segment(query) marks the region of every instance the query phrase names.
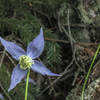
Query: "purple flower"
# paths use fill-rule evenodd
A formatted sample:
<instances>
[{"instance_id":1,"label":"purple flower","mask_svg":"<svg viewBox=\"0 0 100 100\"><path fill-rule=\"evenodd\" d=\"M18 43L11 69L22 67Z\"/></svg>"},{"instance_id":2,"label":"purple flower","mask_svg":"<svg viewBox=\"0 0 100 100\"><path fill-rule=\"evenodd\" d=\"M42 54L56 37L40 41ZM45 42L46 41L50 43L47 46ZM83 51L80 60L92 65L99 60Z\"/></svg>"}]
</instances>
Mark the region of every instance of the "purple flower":
<instances>
[{"instance_id":1,"label":"purple flower","mask_svg":"<svg viewBox=\"0 0 100 100\"><path fill-rule=\"evenodd\" d=\"M44 42L43 31L41 27L40 32L40 34L31 42L28 44L26 52L19 46L12 42L7 41L0 37L0 40L2 44L5 48L8 53L9 51L9 53L12 57L18 61L19 61L19 63L13 70L11 77L11 82L10 86L8 90L9 91L14 88L17 84L21 82L21 81L26 75L28 70L27 69L31 68L32 70L42 74L42 75L57 76L61 76L58 74L56 74L52 72L47 68L40 62L36 60L33 60L40 56L43 51L44 47Z\"/></svg>"},{"instance_id":2,"label":"purple flower","mask_svg":"<svg viewBox=\"0 0 100 100\"><path fill-rule=\"evenodd\" d=\"M2 94L0 92L0 100L3 100L4 98Z\"/></svg>"}]
</instances>

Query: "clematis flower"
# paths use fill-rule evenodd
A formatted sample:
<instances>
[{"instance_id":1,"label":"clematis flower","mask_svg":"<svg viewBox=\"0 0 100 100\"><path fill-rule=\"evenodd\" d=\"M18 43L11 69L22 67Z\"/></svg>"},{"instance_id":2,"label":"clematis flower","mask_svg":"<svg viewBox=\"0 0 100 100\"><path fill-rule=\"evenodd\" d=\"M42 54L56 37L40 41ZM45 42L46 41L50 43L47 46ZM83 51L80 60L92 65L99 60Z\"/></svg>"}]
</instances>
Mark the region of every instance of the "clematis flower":
<instances>
[{"instance_id":1,"label":"clematis flower","mask_svg":"<svg viewBox=\"0 0 100 100\"><path fill-rule=\"evenodd\" d=\"M12 42L5 40L1 37L0 36L0 40L2 44L5 48L5 49L15 60L19 61L19 65L18 63L17 66L13 69L11 77L11 81L10 86L8 90L9 91L13 89L17 84L21 82L21 80L25 77L27 73L29 68L36 72L37 72L43 75L56 76L61 76L58 74L56 74L52 72L47 68L40 62L36 60L35 59L40 56L43 51L44 47L44 42L43 31L41 27L39 35L32 41L28 44L26 52L19 46Z\"/></svg>"},{"instance_id":2,"label":"clematis flower","mask_svg":"<svg viewBox=\"0 0 100 100\"><path fill-rule=\"evenodd\" d=\"M0 100L3 100L4 98L2 94L0 92Z\"/></svg>"}]
</instances>

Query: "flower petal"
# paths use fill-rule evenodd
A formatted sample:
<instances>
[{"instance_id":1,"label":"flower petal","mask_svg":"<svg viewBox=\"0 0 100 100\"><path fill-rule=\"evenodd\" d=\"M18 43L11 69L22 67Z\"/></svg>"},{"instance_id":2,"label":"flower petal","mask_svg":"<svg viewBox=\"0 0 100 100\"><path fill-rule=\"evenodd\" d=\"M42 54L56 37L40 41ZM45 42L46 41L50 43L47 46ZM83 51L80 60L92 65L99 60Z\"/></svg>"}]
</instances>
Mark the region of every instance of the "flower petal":
<instances>
[{"instance_id":1,"label":"flower petal","mask_svg":"<svg viewBox=\"0 0 100 100\"><path fill-rule=\"evenodd\" d=\"M0 92L0 100L3 100L4 98L2 94Z\"/></svg>"},{"instance_id":2,"label":"flower petal","mask_svg":"<svg viewBox=\"0 0 100 100\"><path fill-rule=\"evenodd\" d=\"M8 51L14 59L18 60L21 55L25 55L25 51L20 47L14 43L12 42L8 42L10 41L4 40L4 39L0 37L1 42L4 47L5 47L6 51Z\"/></svg>"},{"instance_id":3,"label":"flower petal","mask_svg":"<svg viewBox=\"0 0 100 100\"><path fill-rule=\"evenodd\" d=\"M24 70L20 69L20 65L18 64L13 70L11 77L11 82L10 86L8 90L9 91L15 87L18 83L20 83L21 80L26 76L27 72L27 70Z\"/></svg>"},{"instance_id":4,"label":"flower petal","mask_svg":"<svg viewBox=\"0 0 100 100\"><path fill-rule=\"evenodd\" d=\"M34 63L31 68L32 70L40 73L43 75L56 76L61 76L58 74L56 74L52 72L41 63L39 61L35 60L34 59Z\"/></svg>"},{"instance_id":5,"label":"flower petal","mask_svg":"<svg viewBox=\"0 0 100 100\"><path fill-rule=\"evenodd\" d=\"M31 42L29 44L27 48L27 55L31 57L33 59L34 59L40 56L44 48L44 42L43 31L41 27L40 32L40 34Z\"/></svg>"}]
</instances>

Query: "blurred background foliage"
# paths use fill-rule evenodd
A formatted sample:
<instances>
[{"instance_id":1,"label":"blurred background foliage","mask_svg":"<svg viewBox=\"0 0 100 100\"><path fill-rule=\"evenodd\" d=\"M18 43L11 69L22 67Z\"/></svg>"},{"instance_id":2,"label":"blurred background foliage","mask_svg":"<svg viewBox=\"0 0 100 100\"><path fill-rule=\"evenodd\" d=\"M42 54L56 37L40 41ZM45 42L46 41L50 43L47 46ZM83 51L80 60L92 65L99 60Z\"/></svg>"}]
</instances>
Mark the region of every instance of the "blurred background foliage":
<instances>
[{"instance_id":1,"label":"blurred background foliage","mask_svg":"<svg viewBox=\"0 0 100 100\"><path fill-rule=\"evenodd\" d=\"M96 43L100 42L100 27L99 29L100 23L100 1L98 0L0 0L0 36L1 36L7 40L12 41L20 45L24 48L26 49L27 44L36 37L39 33L40 27L43 27L45 40L45 46L43 54L40 56L39 60L40 60L50 69L54 72L57 73L62 73L62 77L59 78L53 77L42 76L36 73L31 72L31 78L35 80L37 84L38 85L34 85L30 83L29 88L28 96L29 100L46 100L47 96L49 100L80 100L81 93L80 90L81 90L84 79L85 76L87 72L93 56L97 47ZM7 90L9 86L11 73L14 66L14 65L18 63L16 62L12 59L11 58L9 54L5 53L4 59L3 56L4 52L2 51L4 50L2 45L0 43L0 54L1 58L0 65L0 93L2 92L5 98L5 100L23 100L24 98L25 86L25 82L23 81L14 89L9 93L8 94ZM99 56L98 56L92 73L91 74L90 80L88 83L89 86L92 81L92 76L95 81L99 76L100 69L98 68ZM86 90L90 92L90 89ZM49 84L49 89L48 87ZM92 99L95 100L97 99Z\"/></svg>"}]
</instances>

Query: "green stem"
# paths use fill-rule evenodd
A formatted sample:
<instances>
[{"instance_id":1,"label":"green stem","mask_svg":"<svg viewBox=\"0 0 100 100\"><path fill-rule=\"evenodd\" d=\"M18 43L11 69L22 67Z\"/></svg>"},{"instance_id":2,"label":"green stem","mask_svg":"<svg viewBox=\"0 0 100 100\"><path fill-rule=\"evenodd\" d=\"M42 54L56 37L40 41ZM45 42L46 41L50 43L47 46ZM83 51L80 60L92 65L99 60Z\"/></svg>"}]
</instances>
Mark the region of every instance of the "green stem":
<instances>
[{"instance_id":1,"label":"green stem","mask_svg":"<svg viewBox=\"0 0 100 100\"><path fill-rule=\"evenodd\" d=\"M87 74L85 78L84 85L83 83L82 93L81 100L84 100L84 93L87 81L88 81L88 78L90 74L92 68L96 58L100 48L100 43L97 49L93 59L89 69Z\"/></svg>"},{"instance_id":2,"label":"green stem","mask_svg":"<svg viewBox=\"0 0 100 100\"><path fill-rule=\"evenodd\" d=\"M27 100L28 90L29 77L30 73L30 69L28 69L27 77L26 84L25 96L25 100Z\"/></svg>"}]
</instances>

